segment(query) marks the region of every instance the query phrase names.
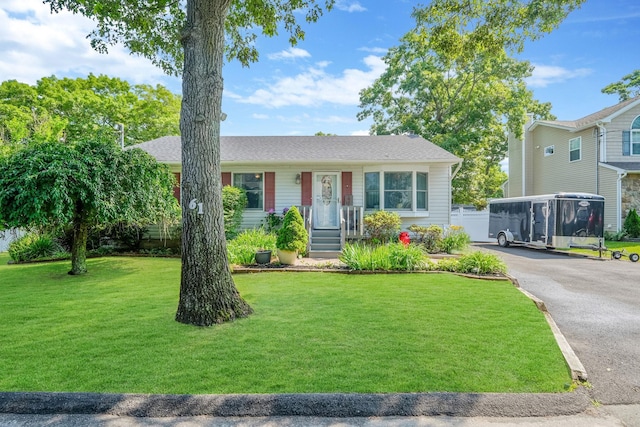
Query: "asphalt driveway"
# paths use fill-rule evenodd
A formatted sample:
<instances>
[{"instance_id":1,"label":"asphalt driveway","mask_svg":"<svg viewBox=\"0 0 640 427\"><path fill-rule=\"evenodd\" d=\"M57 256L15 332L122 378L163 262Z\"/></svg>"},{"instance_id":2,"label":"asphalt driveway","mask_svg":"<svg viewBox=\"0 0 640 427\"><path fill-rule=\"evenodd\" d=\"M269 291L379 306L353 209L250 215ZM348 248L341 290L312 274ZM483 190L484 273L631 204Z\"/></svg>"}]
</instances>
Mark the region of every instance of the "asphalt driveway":
<instances>
[{"instance_id":1,"label":"asphalt driveway","mask_svg":"<svg viewBox=\"0 0 640 427\"><path fill-rule=\"evenodd\" d=\"M506 262L510 274L517 278L521 287L544 301L550 313L586 369L593 399L605 405L640 404L640 263L632 263L626 258L619 260L598 260L572 257L548 251L517 247L501 248L495 244L478 244L479 248L496 253Z\"/></svg>"}]
</instances>

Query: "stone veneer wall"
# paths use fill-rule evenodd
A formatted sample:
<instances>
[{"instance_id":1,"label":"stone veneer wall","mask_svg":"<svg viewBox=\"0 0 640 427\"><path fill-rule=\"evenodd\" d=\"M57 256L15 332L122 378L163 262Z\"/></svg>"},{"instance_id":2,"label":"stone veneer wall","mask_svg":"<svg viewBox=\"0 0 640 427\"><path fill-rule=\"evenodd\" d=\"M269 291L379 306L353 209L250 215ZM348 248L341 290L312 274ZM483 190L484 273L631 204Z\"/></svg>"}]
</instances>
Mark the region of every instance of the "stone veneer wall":
<instances>
[{"instance_id":1,"label":"stone veneer wall","mask_svg":"<svg viewBox=\"0 0 640 427\"><path fill-rule=\"evenodd\" d=\"M621 202L622 214L623 215L622 219L623 223L630 209L635 209L640 215L640 174L629 174L621 181L622 198Z\"/></svg>"}]
</instances>

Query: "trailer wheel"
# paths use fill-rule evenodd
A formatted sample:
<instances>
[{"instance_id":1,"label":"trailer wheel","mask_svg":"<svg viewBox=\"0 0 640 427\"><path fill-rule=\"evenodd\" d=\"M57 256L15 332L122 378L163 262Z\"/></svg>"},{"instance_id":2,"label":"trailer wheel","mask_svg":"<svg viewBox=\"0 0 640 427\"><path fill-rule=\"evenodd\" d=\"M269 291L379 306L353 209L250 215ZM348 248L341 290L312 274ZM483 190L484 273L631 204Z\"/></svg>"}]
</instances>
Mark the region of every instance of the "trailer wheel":
<instances>
[{"instance_id":1,"label":"trailer wheel","mask_svg":"<svg viewBox=\"0 0 640 427\"><path fill-rule=\"evenodd\" d=\"M617 260L621 259L622 255L620 251L613 251L612 253L612 257Z\"/></svg>"},{"instance_id":2,"label":"trailer wheel","mask_svg":"<svg viewBox=\"0 0 640 427\"><path fill-rule=\"evenodd\" d=\"M497 237L497 241L499 246L505 248L509 246L509 242L505 233L499 233Z\"/></svg>"},{"instance_id":3,"label":"trailer wheel","mask_svg":"<svg viewBox=\"0 0 640 427\"><path fill-rule=\"evenodd\" d=\"M636 253L631 253L629 256L630 261L636 263L640 258L640 256Z\"/></svg>"}]
</instances>

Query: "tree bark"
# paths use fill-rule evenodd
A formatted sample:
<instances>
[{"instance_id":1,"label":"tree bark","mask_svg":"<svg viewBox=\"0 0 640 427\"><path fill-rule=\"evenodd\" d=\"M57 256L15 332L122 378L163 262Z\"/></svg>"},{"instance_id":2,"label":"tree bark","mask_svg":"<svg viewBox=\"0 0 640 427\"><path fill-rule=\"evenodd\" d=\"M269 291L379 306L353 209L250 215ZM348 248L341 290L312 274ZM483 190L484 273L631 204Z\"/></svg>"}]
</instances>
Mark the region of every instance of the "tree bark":
<instances>
[{"instance_id":1,"label":"tree bark","mask_svg":"<svg viewBox=\"0 0 640 427\"><path fill-rule=\"evenodd\" d=\"M81 214L76 213L73 223L73 235L71 253L72 268L67 274L74 275L87 274L86 253L88 234L88 226ZM77 210L82 208L78 206Z\"/></svg>"},{"instance_id":2,"label":"tree bark","mask_svg":"<svg viewBox=\"0 0 640 427\"><path fill-rule=\"evenodd\" d=\"M187 20L182 42L184 49L183 96L180 125L182 144L182 265L180 299L176 316L178 322L201 326L208 326L248 316L253 310L241 297L235 286L228 263L224 227L221 186L220 149L220 122L223 85L222 72L224 48L224 22L231 0L187 0Z\"/></svg>"}]
</instances>

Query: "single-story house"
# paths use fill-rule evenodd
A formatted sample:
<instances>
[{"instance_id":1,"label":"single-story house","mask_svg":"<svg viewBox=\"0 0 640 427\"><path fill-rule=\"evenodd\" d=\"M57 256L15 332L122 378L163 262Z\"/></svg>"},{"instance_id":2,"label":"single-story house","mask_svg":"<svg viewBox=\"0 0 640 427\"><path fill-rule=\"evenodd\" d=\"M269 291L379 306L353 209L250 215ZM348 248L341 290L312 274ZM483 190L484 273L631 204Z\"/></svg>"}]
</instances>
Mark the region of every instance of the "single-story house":
<instances>
[{"instance_id":1,"label":"single-story house","mask_svg":"<svg viewBox=\"0 0 640 427\"><path fill-rule=\"evenodd\" d=\"M339 251L346 238L362 235L362 220L364 215L380 210L397 212L401 217L404 230L412 224L449 226L450 222L451 202L451 181L461 164L462 160L421 137L413 135L383 136L223 136L220 141L222 185L233 185L244 189L248 197L248 204L244 213L242 228L260 227L269 211L281 214L284 209L294 205L299 207L311 236L311 253L317 257L321 251ZM135 145L152 155L160 162L167 163L180 182L181 168L181 141L179 136L168 136ZM180 191L176 187L175 194L179 199Z\"/></svg>"}]
</instances>

